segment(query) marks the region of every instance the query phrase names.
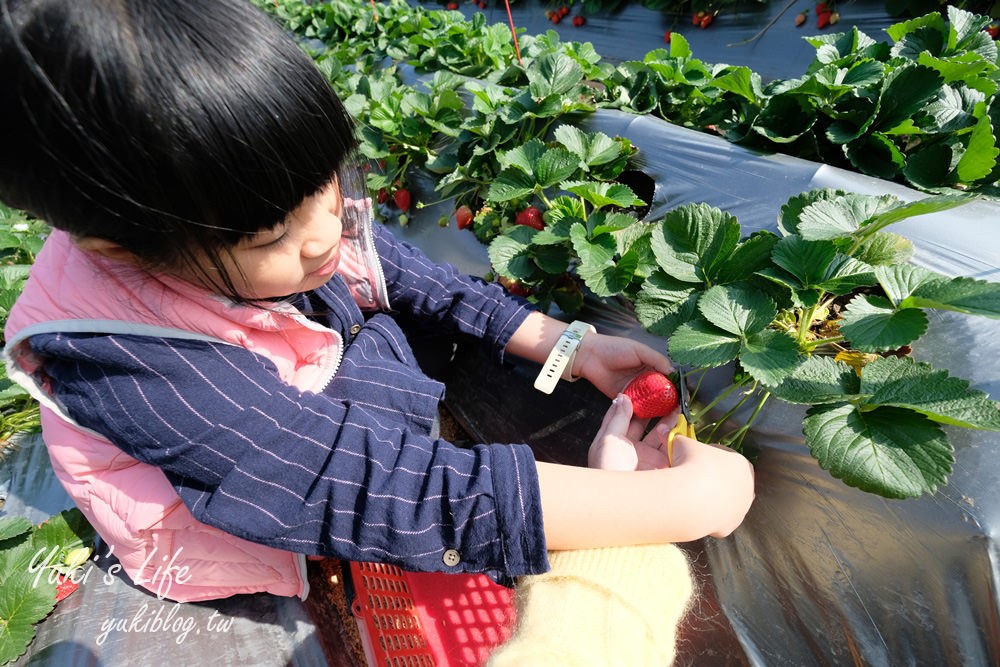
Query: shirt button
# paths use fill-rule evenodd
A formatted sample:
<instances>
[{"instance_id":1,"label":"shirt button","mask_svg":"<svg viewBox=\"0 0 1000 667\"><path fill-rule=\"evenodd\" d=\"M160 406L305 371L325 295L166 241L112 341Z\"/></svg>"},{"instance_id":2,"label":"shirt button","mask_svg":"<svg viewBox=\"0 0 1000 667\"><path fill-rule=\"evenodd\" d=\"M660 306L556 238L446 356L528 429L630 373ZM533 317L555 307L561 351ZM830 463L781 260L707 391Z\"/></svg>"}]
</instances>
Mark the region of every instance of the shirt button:
<instances>
[{"instance_id":1,"label":"shirt button","mask_svg":"<svg viewBox=\"0 0 1000 667\"><path fill-rule=\"evenodd\" d=\"M452 567L456 566L461 562L461 558L459 552L453 549L449 549L444 552L442 559L445 565Z\"/></svg>"},{"instance_id":2,"label":"shirt button","mask_svg":"<svg viewBox=\"0 0 1000 667\"><path fill-rule=\"evenodd\" d=\"M351 326L349 331L352 336L357 335L360 331L362 327L360 324L355 324Z\"/></svg>"}]
</instances>

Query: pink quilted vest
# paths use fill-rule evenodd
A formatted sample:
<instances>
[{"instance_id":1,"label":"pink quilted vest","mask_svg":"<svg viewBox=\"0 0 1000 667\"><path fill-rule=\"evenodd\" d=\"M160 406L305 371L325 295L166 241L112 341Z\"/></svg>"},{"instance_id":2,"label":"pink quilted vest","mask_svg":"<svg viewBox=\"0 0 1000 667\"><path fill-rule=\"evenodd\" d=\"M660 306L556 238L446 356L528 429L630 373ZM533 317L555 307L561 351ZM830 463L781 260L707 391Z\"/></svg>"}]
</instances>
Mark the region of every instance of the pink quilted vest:
<instances>
[{"instance_id":1,"label":"pink quilted vest","mask_svg":"<svg viewBox=\"0 0 1000 667\"><path fill-rule=\"evenodd\" d=\"M260 353L275 363L282 380L302 390L320 391L336 373L341 357L342 340L338 333L308 320L292 307L258 308L235 305L189 283L167 276L151 277L132 266L80 251L66 234L54 229L36 260L29 281L7 320L5 353L10 377L27 388L41 402L43 436L56 474L65 489L117 557L133 581L161 597L179 601L197 601L258 592L305 597L308 590L303 556L247 541L195 520L160 469L133 459L103 437L76 424L50 398L41 361L32 355L26 340L41 332L98 332L131 333L223 341ZM386 307L384 283L371 237L368 201L345 201L360 213L342 244L341 269L361 307Z\"/></svg>"}]
</instances>

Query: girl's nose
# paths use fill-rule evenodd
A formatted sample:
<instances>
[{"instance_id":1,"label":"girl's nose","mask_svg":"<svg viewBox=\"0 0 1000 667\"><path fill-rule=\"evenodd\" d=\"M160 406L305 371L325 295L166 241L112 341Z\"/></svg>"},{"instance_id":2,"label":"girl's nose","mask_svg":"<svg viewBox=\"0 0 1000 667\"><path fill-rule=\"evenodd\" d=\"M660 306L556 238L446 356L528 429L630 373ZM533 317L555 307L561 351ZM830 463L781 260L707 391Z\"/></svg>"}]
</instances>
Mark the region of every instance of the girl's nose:
<instances>
[{"instance_id":1,"label":"girl's nose","mask_svg":"<svg viewBox=\"0 0 1000 667\"><path fill-rule=\"evenodd\" d=\"M322 239L317 237L304 242L301 247L301 255L306 258L314 258L322 256L330 251L331 241L327 239Z\"/></svg>"}]
</instances>

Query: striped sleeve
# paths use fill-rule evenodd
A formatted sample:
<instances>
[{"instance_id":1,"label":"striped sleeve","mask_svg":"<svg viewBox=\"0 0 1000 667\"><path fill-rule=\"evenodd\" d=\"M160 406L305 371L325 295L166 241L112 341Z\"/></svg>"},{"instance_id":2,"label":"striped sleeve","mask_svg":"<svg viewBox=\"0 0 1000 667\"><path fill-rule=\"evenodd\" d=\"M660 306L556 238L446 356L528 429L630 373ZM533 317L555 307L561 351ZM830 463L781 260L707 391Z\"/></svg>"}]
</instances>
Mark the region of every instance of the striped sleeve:
<instances>
[{"instance_id":1,"label":"striped sleeve","mask_svg":"<svg viewBox=\"0 0 1000 667\"><path fill-rule=\"evenodd\" d=\"M376 245L388 285L390 302L394 308L445 327L451 333L465 333L484 340L496 359L502 361L504 350L511 337L533 308L526 300L510 295L502 286L460 273L452 264L435 264L421 250L394 237L391 232L377 224L376 228Z\"/></svg>"},{"instance_id":2,"label":"striped sleeve","mask_svg":"<svg viewBox=\"0 0 1000 667\"><path fill-rule=\"evenodd\" d=\"M163 469L196 519L248 540L291 551L355 560L381 561L418 571L486 571L515 576L543 571L547 568L537 475L530 449L523 445L478 445L468 450L419 434L381 413L377 418L364 405L322 394L302 393L280 381L271 362L242 348L209 342L122 335L45 334L30 339L35 352L44 356L56 399L79 424L100 433L134 458ZM458 550L462 561L451 568L442 561L446 550Z\"/></svg>"}]
</instances>

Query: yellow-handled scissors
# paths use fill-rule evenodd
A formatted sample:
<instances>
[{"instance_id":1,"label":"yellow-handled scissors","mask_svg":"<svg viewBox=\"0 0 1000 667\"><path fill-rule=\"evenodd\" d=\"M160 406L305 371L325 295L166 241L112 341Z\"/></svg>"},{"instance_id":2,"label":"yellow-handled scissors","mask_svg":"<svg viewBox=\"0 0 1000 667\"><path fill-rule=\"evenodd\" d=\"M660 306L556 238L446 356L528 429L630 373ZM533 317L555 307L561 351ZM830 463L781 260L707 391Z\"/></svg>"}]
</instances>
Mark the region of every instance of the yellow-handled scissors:
<instances>
[{"instance_id":1,"label":"yellow-handled scissors","mask_svg":"<svg viewBox=\"0 0 1000 667\"><path fill-rule=\"evenodd\" d=\"M674 440L677 434L680 434L693 439L696 437L694 424L690 414L689 403L689 395L685 375L683 369L677 368L677 381L676 385L678 392L680 410L676 424L671 430L668 435L667 442L667 447L668 465L672 466Z\"/></svg>"}]
</instances>

